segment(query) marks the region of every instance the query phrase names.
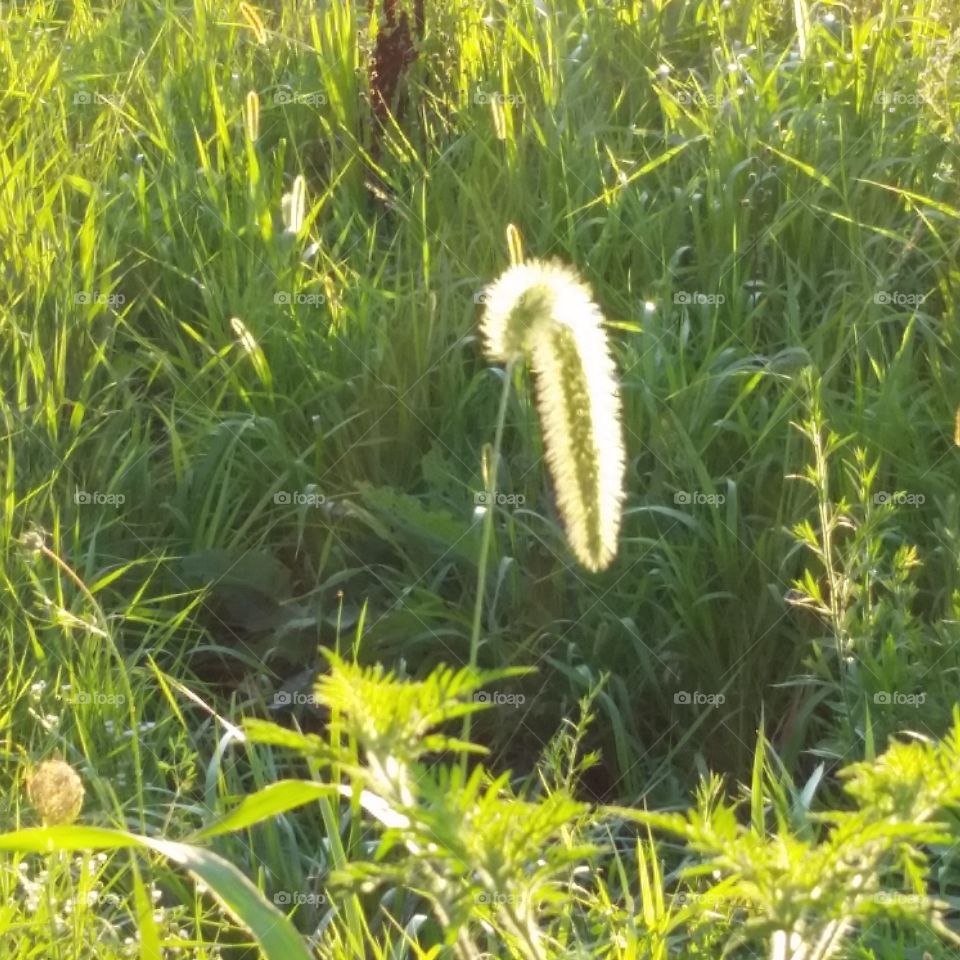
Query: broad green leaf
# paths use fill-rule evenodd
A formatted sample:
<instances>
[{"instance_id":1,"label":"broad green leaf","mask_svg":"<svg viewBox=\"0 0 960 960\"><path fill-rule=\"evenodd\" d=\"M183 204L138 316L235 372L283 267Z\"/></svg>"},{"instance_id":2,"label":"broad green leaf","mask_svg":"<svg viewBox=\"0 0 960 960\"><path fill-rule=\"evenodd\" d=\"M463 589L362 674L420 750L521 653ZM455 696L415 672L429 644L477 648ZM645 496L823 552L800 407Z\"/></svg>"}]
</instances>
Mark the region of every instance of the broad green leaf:
<instances>
[{"instance_id":1,"label":"broad green leaf","mask_svg":"<svg viewBox=\"0 0 960 960\"><path fill-rule=\"evenodd\" d=\"M285 599L290 593L290 572L286 566L264 551L252 550L237 552L224 549L210 549L182 557L178 564L179 575L189 584L197 586L212 585L247 588L274 599Z\"/></svg>"},{"instance_id":2,"label":"broad green leaf","mask_svg":"<svg viewBox=\"0 0 960 960\"><path fill-rule=\"evenodd\" d=\"M477 561L478 545L472 520L472 503L468 512L465 508L463 519L455 517L446 510L425 507L418 498L384 486L375 486L363 483L359 487L364 505L384 523L388 524L396 533L415 537L442 551L441 555L458 557L476 567Z\"/></svg>"},{"instance_id":3,"label":"broad green leaf","mask_svg":"<svg viewBox=\"0 0 960 960\"><path fill-rule=\"evenodd\" d=\"M272 784L244 798L242 802L225 816L194 834L191 839L199 841L244 828L324 797L339 794L339 788L333 785L303 780L283 780Z\"/></svg>"},{"instance_id":4,"label":"broad green leaf","mask_svg":"<svg viewBox=\"0 0 960 960\"><path fill-rule=\"evenodd\" d=\"M323 739L314 734L304 734L260 718L244 718L241 726L248 741L282 747L311 756L322 756L330 754L330 748Z\"/></svg>"},{"instance_id":5,"label":"broad green leaf","mask_svg":"<svg viewBox=\"0 0 960 960\"><path fill-rule=\"evenodd\" d=\"M0 851L42 853L69 850L140 848L156 852L182 867L205 883L214 897L231 916L254 936L267 960L313 960L301 937L287 917L264 899L260 891L232 864L210 851L182 843L167 841L107 828L76 826L30 828L0 835Z\"/></svg>"}]
</instances>

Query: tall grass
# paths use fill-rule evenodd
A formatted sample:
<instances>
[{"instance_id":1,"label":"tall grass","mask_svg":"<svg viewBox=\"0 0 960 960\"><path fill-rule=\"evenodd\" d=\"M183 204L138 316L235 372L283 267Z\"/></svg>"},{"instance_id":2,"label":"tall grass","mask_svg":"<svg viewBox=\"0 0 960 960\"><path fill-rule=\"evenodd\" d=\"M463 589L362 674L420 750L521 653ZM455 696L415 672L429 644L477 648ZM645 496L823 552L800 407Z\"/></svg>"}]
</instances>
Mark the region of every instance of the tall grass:
<instances>
[{"instance_id":1,"label":"tall grass","mask_svg":"<svg viewBox=\"0 0 960 960\"><path fill-rule=\"evenodd\" d=\"M559 0L431 5L426 41L407 81L408 110L374 152L364 73L371 40L365 5L123 2L99 8L27 0L3 8L0 154L0 530L0 632L3 654L4 813L10 827L34 822L20 799L27 763L59 754L86 782L85 823L181 837L240 797L300 770L283 753L237 747L231 731L243 714L281 715L319 667L318 644L423 677L437 663L468 663L480 542L474 510L502 384L484 360L476 331L486 283L504 267L503 228L515 223L531 255L578 264L608 322L624 411L627 496L617 561L595 578L573 565L545 463L529 386L518 369L504 417L502 482L516 507L498 511L482 605L481 668L537 665L536 677L511 680L512 703L477 718L473 733L506 766L532 770L571 708L597 689L582 750L601 754L579 782L585 800L679 802L707 769L749 780L762 723L791 777L804 784L823 761L829 798L839 766L877 753L896 730L942 735L956 697L957 391L957 14L944 0L826 4ZM51 899L31 913L13 862L0 873L4 922L30 951L69 956L58 903L87 897L86 876L124 894L105 938L82 910L69 922L80 953L123 956L134 925L121 905L150 884L123 855L49 867ZM324 817L286 817L215 845L268 892L309 889L319 846L334 865L353 861L367 839L356 818L337 835L337 804L325 800ZM167 946L201 957L249 936L174 873L156 866ZM330 934L356 956L373 949L360 894L351 894ZM302 186L305 216L295 231L283 198ZM394 928L375 934L397 954L410 947ZM297 922L319 925L324 911L303 902ZM618 847L623 871L655 867ZM324 719L302 702L294 715L307 727ZM646 916L668 923L649 898Z\"/></svg>"}]
</instances>

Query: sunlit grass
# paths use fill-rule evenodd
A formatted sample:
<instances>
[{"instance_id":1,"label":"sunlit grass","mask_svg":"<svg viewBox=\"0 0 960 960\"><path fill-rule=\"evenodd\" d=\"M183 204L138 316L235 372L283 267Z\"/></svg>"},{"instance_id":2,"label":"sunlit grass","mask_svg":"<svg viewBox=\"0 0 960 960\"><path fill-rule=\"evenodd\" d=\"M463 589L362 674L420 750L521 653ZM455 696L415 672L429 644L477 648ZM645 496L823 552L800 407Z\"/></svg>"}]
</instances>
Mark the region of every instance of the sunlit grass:
<instances>
[{"instance_id":1,"label":"sunlit grass","mask_svg":"<svg viewBox=\"0 0 960 960\"><path fill-rule=\"evenodd\" d=\"M615 566L593 579L570 563L529 389L512 390L501 452L512 505L499 510L483 609L482 665L536 664L523 706L479 720L476 732L506 764L528 771L573 704L607 674L586 745L603 753L582 786L587 799L681 801L701 768L747 777L761 720L800 783L822 758L829 769L867 755L900 728L942 734L956 696L959 497L953 423L960 396L956 349L958 112L957 13L942 0L813 6L801 57L793 3L549 2L433 4L425 51L410 73L408 110L373 164L363 70L370 43L363 4L282 5L117 3L104 9L33 1L3 8L0 177L0 597L0 636L5 657L3 814L9 827L38 823L22 789L28 766L58 754L84 778L83 822L181 838L240 796L290 773L285 760L223 739L242 713L274 713L276 691L316 661L317 642L351 648L362 621L362 658L405 664L410 673L469 659L477 552L476 496L484 490L480 457L502 388L476 337L485 284L505 265L504 226L516 223L531 254L578 265L604 313L620 378L627 460L625 515ZM217 847L269 893L306 889L327 830L318 818L288 816ZM245 939L175 872L156 866L166 904L187 906L179 950L201 957L215 939ZM0 872L5 921L31 933L22 950L67 950L55 905L27 913L12 863ZM196 596L214 549L255 557L206 607ZM96 868L107 889L135 890L130 860L115 854ZM327 849L319 873L366 842L356 822ZM77 881L67 860L53 868L59 898ZM364 951L363 912L348 908L356 955ZM297 923L316 927L324 910L305 902ZM50 554L23 546L36 529ZM123 956L123 936L98 955Z\"/></svg>"}]
</instances>

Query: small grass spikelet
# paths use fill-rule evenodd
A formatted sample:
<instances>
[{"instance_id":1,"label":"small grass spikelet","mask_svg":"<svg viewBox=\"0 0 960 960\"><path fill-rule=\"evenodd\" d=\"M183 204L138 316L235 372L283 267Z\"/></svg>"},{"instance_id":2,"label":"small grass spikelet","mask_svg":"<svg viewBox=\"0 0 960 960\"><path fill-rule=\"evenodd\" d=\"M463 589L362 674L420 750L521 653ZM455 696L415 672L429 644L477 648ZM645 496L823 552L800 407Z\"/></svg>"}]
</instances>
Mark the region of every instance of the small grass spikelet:
<instances>
[{"instance_id":1,"label":"small grass spikelet","mask_svg":"<svg viewBox=\"0 0 960 960\"><path fill-rule=\"evenodd\" d=\"M558 263L534 261L511 267L487 288L482 330L486 354L492 361L528 360L536 381L536 403L544 439L545 454L571 549L582 565L594 572L606 569L616 554L622 509L625 456L622 434L622 419L615 367L602 324L604 320L588 288L570 268Z\"/></svg>"}]
</instances>

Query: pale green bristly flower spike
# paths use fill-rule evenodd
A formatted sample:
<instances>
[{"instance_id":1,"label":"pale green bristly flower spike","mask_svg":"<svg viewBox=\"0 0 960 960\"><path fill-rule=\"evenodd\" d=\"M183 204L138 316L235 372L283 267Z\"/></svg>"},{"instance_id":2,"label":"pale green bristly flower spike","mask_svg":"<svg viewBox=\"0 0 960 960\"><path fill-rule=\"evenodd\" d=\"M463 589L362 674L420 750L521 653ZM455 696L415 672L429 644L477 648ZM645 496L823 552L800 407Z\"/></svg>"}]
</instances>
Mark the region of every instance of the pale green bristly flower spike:
<instances>
[{"instance_id":1,"label":"pale green bristly flower spike","mask_svg":"<svg viewBox=\"0 0 960 960\"><path fill-rule=\"evenodd\" d=\"M305 201L306 195L305 178L299 174L294 180L291 191L283 195L281 201L282 214L285 230L288 234L298 235L303 227L305 212Z\"/></svg>"},{"instance_id":2,"label":"pale green bristly flower spike","mask_svg":"<svg viewBox=\"0 0 960 960\"><path fill-rule=\"evenodd\" d=\"M258 94L254 91L250 91L247 95L245 109L245 125L248 138L252 143L258 140L260 132L260 102Z\"/></svg>"},{"instance_id":3,"label":"pale green bristly flower spike","mask_svg":"<svg viewBox=\"0 0 960 960\"><path fill-rule=\"evenodd\" d=\"M605 569L615 557L622 512L625 459L616 369L603 327L603 318L587 285L568 267L559 263L532 261L510 267L487 289L482 329L487 357L494 361L527 360L531 365L536 379L536 402L544 438L545 453L570 546L577 559L592 572Z\"/></svg>"}]
</instances>

